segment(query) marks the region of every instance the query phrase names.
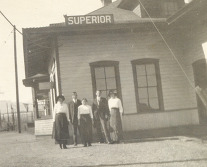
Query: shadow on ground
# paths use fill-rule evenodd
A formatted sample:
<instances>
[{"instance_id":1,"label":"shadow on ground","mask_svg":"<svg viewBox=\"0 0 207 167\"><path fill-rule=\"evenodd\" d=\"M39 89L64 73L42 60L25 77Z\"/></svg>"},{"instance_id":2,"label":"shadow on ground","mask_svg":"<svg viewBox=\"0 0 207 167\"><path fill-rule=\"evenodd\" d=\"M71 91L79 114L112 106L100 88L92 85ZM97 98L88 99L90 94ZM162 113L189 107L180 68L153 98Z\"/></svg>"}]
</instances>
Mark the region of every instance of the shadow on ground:
<instances>
[{"instance_id":1,"label":"shadow on ground","mask_svg":"<svg viewBox=\"0 0 207 167\"><path fill-rule=\"evenodd\" d=\"M75 167L102 167L117 166L124 166L139 165L152 165L167 164L179 163L192 162L202 162L200 161L206 162L207 160L207 158L203 158L201 159L193 159L179 160L169 161L153 162L144 162L132 163L116 164L104 164L88 166L84 165L85 166L72 166Z\"/></svg>"},{"instance_id":2,"label":"shadow on ground","mask_svg":"<svg viewBox=\"0 0 207 167\"><path fill-rule=\"evenodd\" d=\"M192 126L192 125L190 126L184 126L178 127L164 128L147 130L143 130L127 132L124 133L124 143L141 142L155 141L172 140L179 140L179 137L175 137L178 136L183 136L191 138L196 138L207 142L207 125L196 125Z\"/></svg>"}]
</instances>

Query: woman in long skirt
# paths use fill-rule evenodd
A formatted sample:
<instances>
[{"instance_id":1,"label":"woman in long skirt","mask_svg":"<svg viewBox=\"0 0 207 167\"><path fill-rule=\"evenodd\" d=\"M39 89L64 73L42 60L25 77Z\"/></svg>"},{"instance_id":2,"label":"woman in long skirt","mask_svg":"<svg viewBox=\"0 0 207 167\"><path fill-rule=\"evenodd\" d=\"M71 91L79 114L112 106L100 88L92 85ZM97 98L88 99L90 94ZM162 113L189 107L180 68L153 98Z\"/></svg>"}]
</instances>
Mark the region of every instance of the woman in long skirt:
<instances>
[{"instance_id":1,"label":"woman in long skirt","mask_svg":"<svg viewBox=\"0 0 207 167\"><path fill-rule=\"evenodd\" d=\"M61 148L67 149L66 144L68 143L69 137L69 131L68 127L69 123L69 116L68 107L66 103L64 103L65 98L63 98L65 97L61 95L57 97L57 102L54 107L53 116L53 138L55 139L56 143L58 143L61 149L63 149Z\"/></svg>"},{"instance_id":2,"label":"woman in long skirt","mask_svg":"<svg viewBox=\"0 0 207 167\"><path fill-rule=\"evenodd\" d=\"M123 108L122 105L121 101L118 97L117 99L117 92L115 91L111 91L109 95L110 95L110 100L109 98L108 102L110 113L110 132L111 138L113 143L119 143L123 138L122 121Z\"/></svg>"},{"instance_id":3,"label":"woman in long skirt","mask_svg":"<svg viewBox=\"0 0 207 167\"><path fill-rule=\"evenodd\" d=\"M89 146L91 146L92 138L92 128L93 116L91 106L87 105L87 100L88 99L84 98L82 100L82 106L81 104L78 108L78 120L80 127L81 140L84 146L84 147Z\"/></svg>"}]
</instances>

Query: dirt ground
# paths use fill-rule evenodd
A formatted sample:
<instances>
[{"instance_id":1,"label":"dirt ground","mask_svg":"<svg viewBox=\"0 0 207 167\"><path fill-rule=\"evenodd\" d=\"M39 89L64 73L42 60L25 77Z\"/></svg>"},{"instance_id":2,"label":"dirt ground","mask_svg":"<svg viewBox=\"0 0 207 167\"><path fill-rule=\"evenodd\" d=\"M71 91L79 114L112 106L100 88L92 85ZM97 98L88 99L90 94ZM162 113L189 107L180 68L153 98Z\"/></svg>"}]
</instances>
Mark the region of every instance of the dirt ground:
<instances>
[{"instance_id":1,"label":"dirt ground","mask_svg":"<svg viewBox=\"0 0 207 167\"><path fill-rule=\"evenodd\" d=\"M110 145L104 144L93 143L92 147L83 147L81 144L76 147L72 145L68 146L68 149L60 149L50 137L40 137L36 138L34 135L26 133L19 134L14 132L0 132L0 166L3 167L114 167L118 166L123 167L182 167L207 167L207 142L203 142L197 138L180 136L172 137L166 137L161 140L144 140L140 141L134 140L128 141L123 143Z\"/></svg>"}]
</instances>

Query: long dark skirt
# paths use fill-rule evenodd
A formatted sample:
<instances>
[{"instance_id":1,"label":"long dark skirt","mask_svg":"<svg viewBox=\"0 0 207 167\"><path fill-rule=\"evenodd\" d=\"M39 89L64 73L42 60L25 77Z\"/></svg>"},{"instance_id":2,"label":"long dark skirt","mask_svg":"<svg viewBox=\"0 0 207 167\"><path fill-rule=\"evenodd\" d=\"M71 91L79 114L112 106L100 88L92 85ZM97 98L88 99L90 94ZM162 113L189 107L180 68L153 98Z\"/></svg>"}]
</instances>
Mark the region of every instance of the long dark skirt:
<instances>
[{"instance_id":1,"label":"long dark skirt","mask_svg":"<svg viewBox=\"0 0 207 167\"><path fill-rule=\"evenodd\" d=\"M111 140L115 142L118 142L123 139L123 136L122 123L120 114L119 109L115 108L112 108L110 114L111 114L110 121L110 132Z\"/></svg>"},{"instance_id":2,"label":"long dark skirt","mask_svg":"<svg viewBox=\"0 0 207 167\"><path fill-rule=\"evenodd\" d=\"M92 122L91 118L89 114L81 114L80 117L80 128L81 140L84 145L89 144L91 144L92 138Z\"/></svg>"},{"instance_id":3,"label":"long dark skirt","mask_svg":"<svg viewBox=\"0 0 207 167\"><path fill-rule=\"evenodd\" d=\"M68 123L67 118L65 113L57 113L55 117L55 121L53 125L53 138L55 139L55 143L58 144L68 144L69 142L69 134Z\"/></svg>"}]
</instances>

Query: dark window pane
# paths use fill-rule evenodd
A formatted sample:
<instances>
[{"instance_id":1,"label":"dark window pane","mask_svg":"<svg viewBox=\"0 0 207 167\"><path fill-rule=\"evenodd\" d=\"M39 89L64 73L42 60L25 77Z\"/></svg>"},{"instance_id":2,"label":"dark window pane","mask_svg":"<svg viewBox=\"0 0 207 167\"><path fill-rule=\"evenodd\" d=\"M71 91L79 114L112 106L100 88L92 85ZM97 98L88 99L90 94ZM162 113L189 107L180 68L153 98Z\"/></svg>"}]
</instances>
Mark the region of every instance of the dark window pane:
<instances>
[{"instance_id":1,"label":"dark window pane","mask_svg":"<svg viewBox=\"0 0 207 167\"><path fill-rule=\"evenodd\" d=\"M111 98L109 96L109 92L112 91L116 91L118 94L116 95L120 95L119 94L118 90L116 89L108 89L107 92L107 98Z\"/></svg>"},{"instance_id":2,"label":"dark window pane","mask_svg":"<svg viewBox=\"0 0 207 167\"><path fill-rule=\"evenodd\" d=\"M104 90L103 92L102 90L101 96L105 98L107 98L108 95L106 90Z\"/></svg>"},{"instance_id":3,"label":"dark window pane","mask_svg":"<svg viewBox=\"0 0 207 167\"><path fill-rule=\"evenodd\" d=\"M105 67L106 78L113 77L115 77L115 71L114 67Z\"/></svg>"},{"instance_id":4,"label":"dark window pane","mask_svg":"<svg viewBox=\"0 0 207 167\"><path fill-rule=\"evenodd\" d=\"M102 68L95 68L95 75L96 79L101 78L105 78L104 69L105 68L100 67Z\"/></svg>"},{"instance_id":5,"label":"dark window pane","mask_svg":"<svg viewBox=\"0 0 207 167\"><path fill-rule=\"evenodd\" d=\"M148 99L140 99L140 101L138 105L139 107L140 112L145 112L150 111L151 108L149 107L148 103Z\"/></svg>"},{"instance_id":6,"label":"dark window pane","mask_svg":"<svg viewBox=\"0 0 207 167\"><path fill-rule=\"evenodd\" d=\"M99 90L106 90L106 88L105 79L96 79L96 89Z\"/></svg>"},{"instance_id":7,"label":"dark window pane","mask_svg":"<svg viewBox=\"0 0 207 167\"><path fill-rule=\"evenodd\" d=\"M147 87L147 85L146 76L139 76L137 77L138 83L138 87Z\"/></svg>"},{"instance_id":8,"label":"dark window pane","mask_svg":"<svg viewBox=\"0 0 207 167\"><path fill-rule=\"evenodd\" d=\"M157 92L157 87L150 87L149 89L148 87L149 98L157 98L158 97Z\"/></svg>"},{"instance_id":9,"label":"dark window pane","mask_svg":"<svg viewBox=\"0 0 207 167\"><path fill-rule=\"evenodd\" d=\"M115 78L107 78L106 81L107 85L107 89L116 89L116 82Z\"/></svg>"},{"instance_id":10,"label":"dark window pane","mask_svg":"<svg viewBox=\"0 0 207 167\"><path fill-rule=\"evenodd\" d=\"M139 104L146 104L144 105L148 106L148 99L146 98L140 98L139 100Z\"/></svg>"},{"instance_id":11,"label":"dark window pane","mask_svg":"<svg viewBox=\"0 0 207 167\"><path fill-rule=\"evenodd\" d=\"M158 98L151 98L149 99L150 107L153 109L157 109L155 110L159 109L159 107Z\"/></svg>"},{"instance_id":12,"label":"dark window pane","mask_svg":"<svg viewBox=\"0 0 207 167\"><path fill-rule=\"evenodd\" d=\"M146 67L147 75L155 75L155 65L153 64L147 64Z\"/></svg>"},{"instance_id":13,"label":"dark window pane","mask_svg":"<svg viewBox=\"0 0 207 167\"><path fill-rule=\"evenodd\" d=\"M147 88L138 88L138 92L140 100L142 98L148 98Z\"/></svg>"},{"instance_id":14,"label":"dark window pane","mask_svg":"<svg viewBox=\"0 0 207 167\"><path fill-rule=\"evenodd\" d=\"M155 74L154 76L147 76L148 84L148 86L157 86L157 82Z\"/></svg>"},{"instance_id":15,"label":"dark window pane","mask_svg":"<svg viewBox=\"0 0 207 167\"><path fill-rule=\"evenodd\" d=\"M145 69L145 65L136 65L136 69L137 73L138 76L142 75L146 75Z\"/></svg>"}]
</instances>

